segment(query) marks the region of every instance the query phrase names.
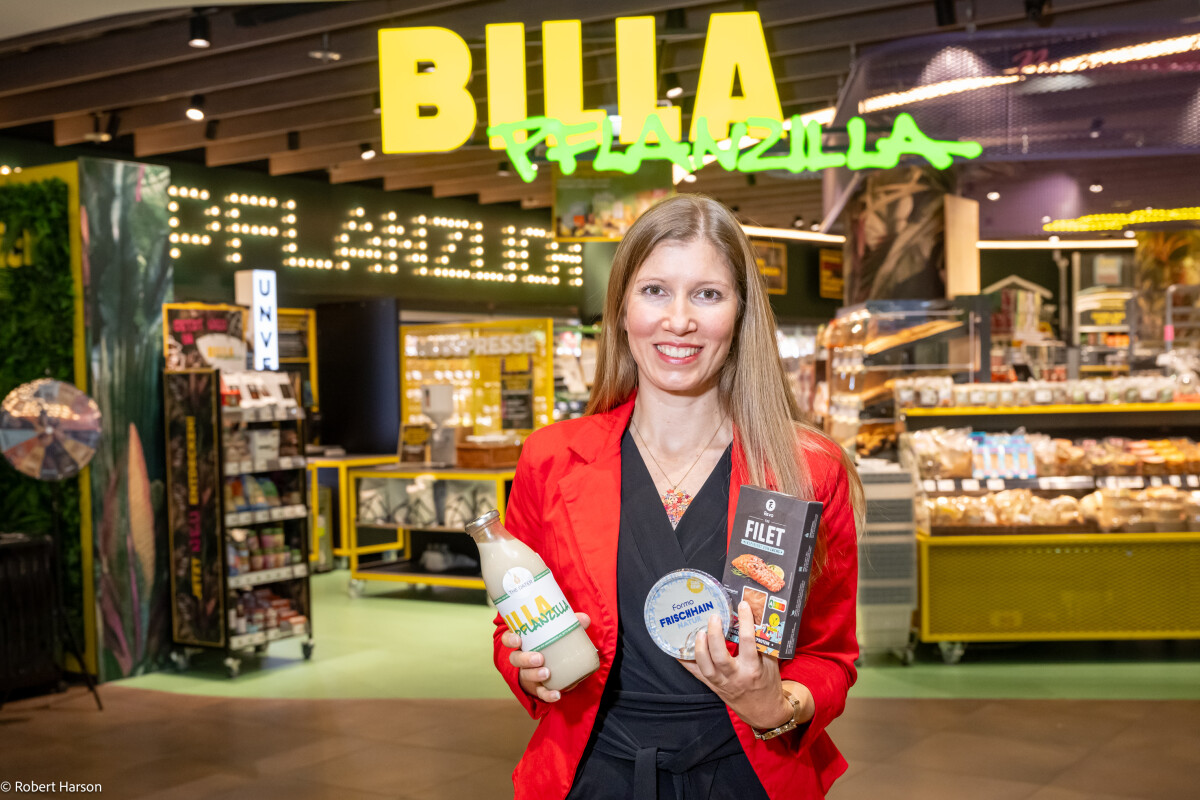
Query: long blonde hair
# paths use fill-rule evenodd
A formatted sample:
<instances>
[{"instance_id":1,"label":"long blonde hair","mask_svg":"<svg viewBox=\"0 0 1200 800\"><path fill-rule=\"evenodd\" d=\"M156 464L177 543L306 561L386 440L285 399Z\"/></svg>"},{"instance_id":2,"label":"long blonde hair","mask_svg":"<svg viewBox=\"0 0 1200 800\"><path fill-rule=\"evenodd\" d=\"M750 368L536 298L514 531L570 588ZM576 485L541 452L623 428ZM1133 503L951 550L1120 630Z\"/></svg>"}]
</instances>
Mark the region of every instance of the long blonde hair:
<instances>
[{"instance_id":1,"label":"long blonde hair","mask_svg":"<svg viewBox=\"0 0 1200 800\"><path fill-rule=\"evenodd\" d=\"M664 200L643 214L625 235L616 251L608 284L599 348L595 381L586 414L603 413L628 400L637 385L638 374L623 324L628 285L654 249L664 242L707 241L721 253L732 274L739 299L738 320L730 350L719 377L719 400L736 428L752 484L800 497L814 496L805 458L798 458L797 445L801 451L839 451L849 478L849 495L857 532L862 530L864 507L861 481L848 455L802 418L778 353L775 319L752 246L733 214L722 203L701 194L680 194ZM823 542L819 542L818 565L823 561Z\"/></svg>"}]
</instances>

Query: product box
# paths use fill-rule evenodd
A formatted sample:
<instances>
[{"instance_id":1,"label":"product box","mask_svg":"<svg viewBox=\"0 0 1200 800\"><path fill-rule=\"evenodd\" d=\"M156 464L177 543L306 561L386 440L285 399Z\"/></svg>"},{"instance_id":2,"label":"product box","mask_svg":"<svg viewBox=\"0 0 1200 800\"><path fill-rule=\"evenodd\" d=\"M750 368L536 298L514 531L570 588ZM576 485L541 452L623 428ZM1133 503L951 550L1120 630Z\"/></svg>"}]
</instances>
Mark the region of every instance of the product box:
<instances>
[{"instance_id":1,"label":"product box","mask_svg":"<svg viewBox=\"0 0 1200 800\"><path fill-rule=\"evenodd\" d=\"M802 611L806 598L817 534L823 504L749 486L743 486L740 491L728 551L728 558L722 582L733 612L733 619L727 639L738 642L739 630L737 615L739 603L744 600L750 604L754 616L756 643L759 650L782 659L793 658Z\"/></svg>"}]
</instances>

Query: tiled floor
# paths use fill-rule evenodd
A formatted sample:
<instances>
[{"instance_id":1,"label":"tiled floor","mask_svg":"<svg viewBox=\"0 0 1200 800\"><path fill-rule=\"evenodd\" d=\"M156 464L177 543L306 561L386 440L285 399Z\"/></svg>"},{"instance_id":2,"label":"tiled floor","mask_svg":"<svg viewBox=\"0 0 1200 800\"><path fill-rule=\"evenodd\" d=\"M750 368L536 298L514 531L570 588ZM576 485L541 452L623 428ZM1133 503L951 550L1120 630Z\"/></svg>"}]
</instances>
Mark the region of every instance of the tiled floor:
<instances>
[{"instance_id":1,"label":"tiled floor","mask_svg":"<svg viewBox=\"0 0 1200 800\"><path fill-rule=\"evenodd\" d=\"M12 703L0 710L0 781L100 783L107 798L194 798L314 799L397 798L412 800L487 800L511 797L510 773L534 726L511 700L340 699L336 700L230 698L175 694L111 685L102 688L106 711L99 712L83 689ZM853 697L830 731L852 766L830 795L831 800L1194 800L1200 796L1200 700L1146 701L895 699Z\"/></svg>"}]
</instances>

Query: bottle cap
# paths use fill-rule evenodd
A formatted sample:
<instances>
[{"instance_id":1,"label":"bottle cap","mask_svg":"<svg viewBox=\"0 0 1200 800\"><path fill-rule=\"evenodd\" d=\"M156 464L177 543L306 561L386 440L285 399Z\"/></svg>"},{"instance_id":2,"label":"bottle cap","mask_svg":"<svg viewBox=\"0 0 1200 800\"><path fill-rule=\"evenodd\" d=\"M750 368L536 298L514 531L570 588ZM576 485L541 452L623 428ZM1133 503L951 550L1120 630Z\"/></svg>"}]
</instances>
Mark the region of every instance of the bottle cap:
<instances>
[{"instance_id":1,"label":"bottle cap","mask_svg":"<svg viewBox=\"0 0 1200 800\"><path fill-rule=\"evenodd\" d=\"M469 535L483 529L499 518L499 513L497 509L492 509L475 519L469 522L465 526L465 532Z\"/></svg>"},{"instance_id":2,"label":"bottle cap","mask_svg":"<svg viewBox=\"0 0 1200 800\"><path fill-rule=\"evenodd\" d=\"M692 569L680 569L667 574L654 585L647 596L644 608L644 621L652 640L665 652L674 657L690 660L694 658L694 645L697 634L706 628L712 615L717 614L722 622L723 633L728 633L731 623L731 610L727 596L720 582L707 573Z\"/></svg>"}]
</instances>

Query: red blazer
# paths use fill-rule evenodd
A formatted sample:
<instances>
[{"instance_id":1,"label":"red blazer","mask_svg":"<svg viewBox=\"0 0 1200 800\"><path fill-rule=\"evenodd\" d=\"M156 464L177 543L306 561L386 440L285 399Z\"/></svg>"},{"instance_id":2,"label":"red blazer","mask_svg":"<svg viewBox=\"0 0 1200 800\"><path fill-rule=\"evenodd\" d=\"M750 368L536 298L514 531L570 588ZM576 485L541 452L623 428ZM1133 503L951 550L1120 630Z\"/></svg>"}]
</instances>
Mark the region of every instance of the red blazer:
<instances>
[{"instance_id":1,"label":"red blazer","mask_svg":"<svg viewBox=\"0 0 1200 800\"><path fill-rule=\"evenodd\" d=\"M526 695L499 639L506 626L496 616L495 661L500 672L528 713L540 722L514 772L515 799L559 800L567 795L590 735L617 646L617 553L620 513L620 442L633 408L633 398L609 412L558 423L533 433L525 443L506 508L505 527L539 553L553 573L574 609L591 615L588 632L600 655L600 669L553 705ZM847 692L856 677L857 644L855 630L857 547L847 476L832 442L826 452L807 456L815 498L825 503L822 524L828 558L807 599L795 658L780 662L782 677L805 685L814 697L816 714L802 737L792 732L767 741L756 741L750 728L730 711L736 734L764 788L773 800L821 798L847 765L824 729L843 711ZM732 525L740 485L748 481L743 454L735 444L730 490L729 529Z\"/></svg>"}]
</instances>

